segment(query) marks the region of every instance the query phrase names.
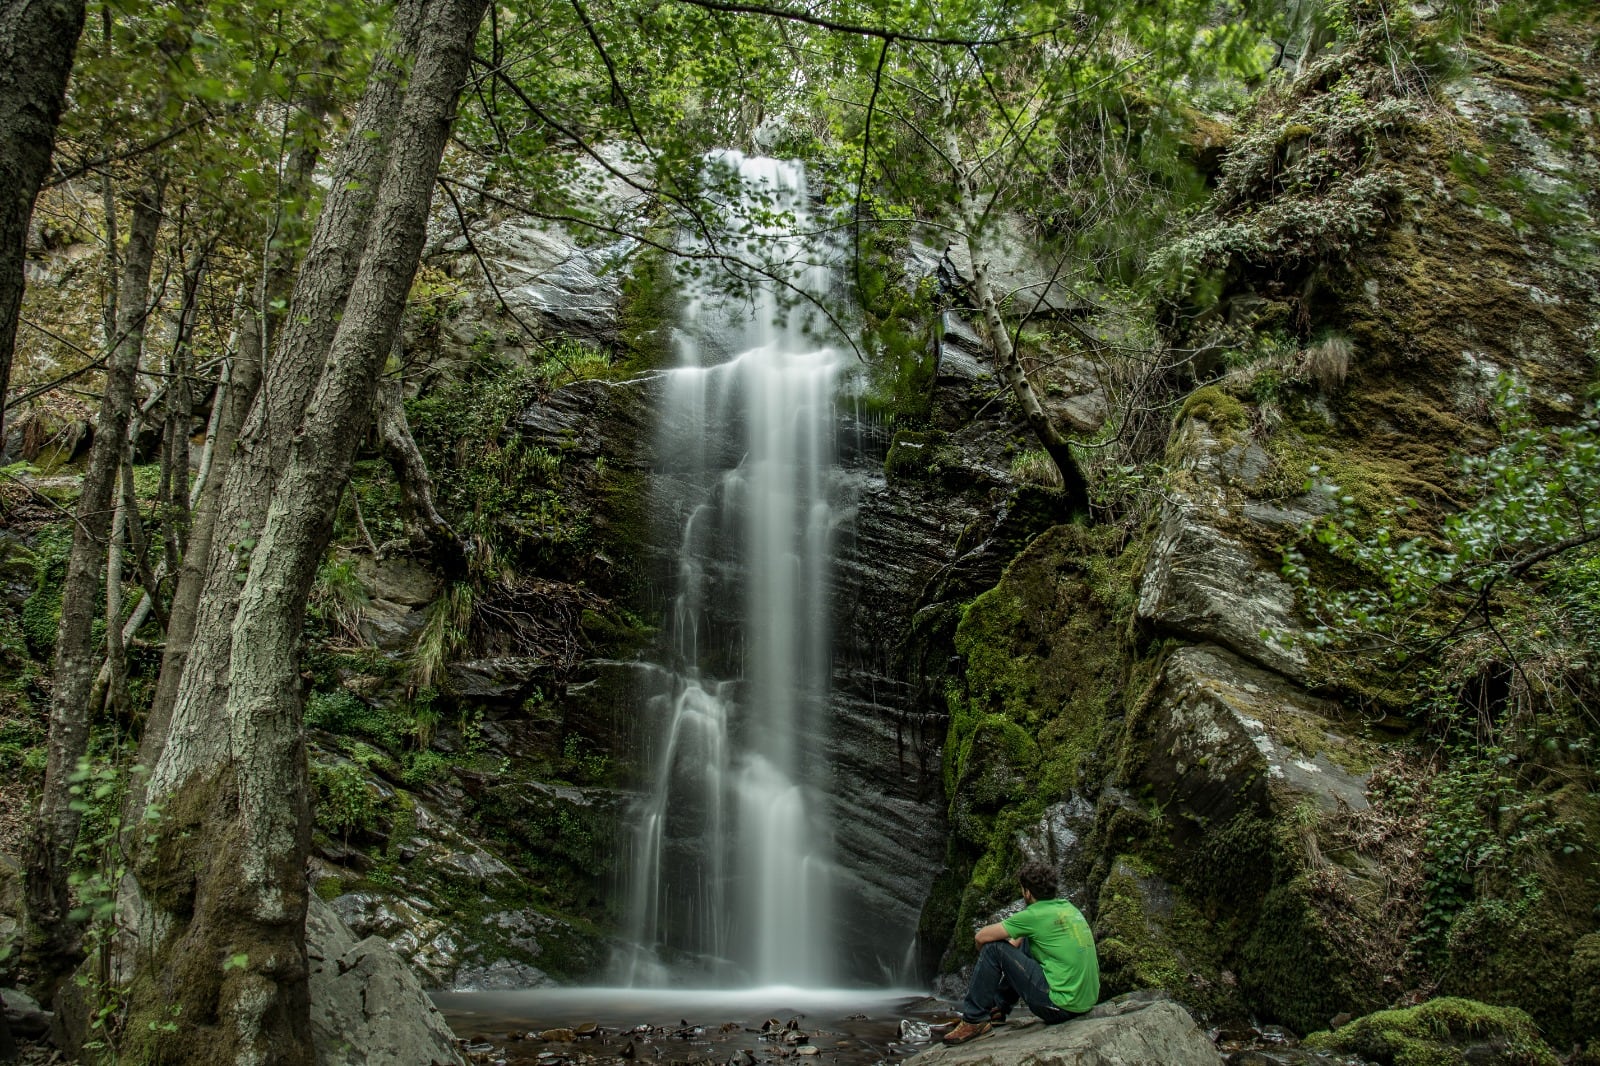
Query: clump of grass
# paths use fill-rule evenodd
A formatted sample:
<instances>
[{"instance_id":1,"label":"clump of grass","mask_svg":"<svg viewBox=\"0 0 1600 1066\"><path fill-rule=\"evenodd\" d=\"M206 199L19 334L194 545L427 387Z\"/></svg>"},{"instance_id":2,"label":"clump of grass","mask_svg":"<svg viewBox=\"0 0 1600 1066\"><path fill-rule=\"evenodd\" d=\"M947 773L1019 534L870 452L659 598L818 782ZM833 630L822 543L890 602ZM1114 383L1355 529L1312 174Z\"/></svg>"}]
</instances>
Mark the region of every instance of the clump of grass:
<instances>
[{"instance_id":1,"label":"clump of grass","mask_svg":"<svg viewBox=\"0 0 1600 1066\"><path fill-rule=\"evenodd\" d=\"M1063 483L1060 472L1048 454L1041 449L1028 449L1018 453L1013 459L1010 470L1011 476L1021 484L1030 484L1050 488L1061 488Z\"/></svg>"},{"instance_id":2,"label":"clump of grass","mask_svg":"<svg viewBox=\"0 0 1600 1066\"><path fill-rule=\"evenodd\" d=\"M355 562L350 559L325 562L319 570L309 598L310 611L334 636L342 638L346 646L358 648L368 646L361 626L363 608L371 601L358 575Z\"/></svg>"},{"instance_id":3,"label":"clump of grass","mask_svg":"<svg viewBox=\"0 0 1600 1066\"><path fill-rule=\"evenodd\" d=\"M442 595L431 605L411 657L411 685L414 691L443 688L448 662L467 646L476 595L472 586L465 582L456 582L447 587Z\"/></svg>"},{"instance_id":4,"label":"clump of grass","mask_svg":"<svg viewBox=\"0 0 1600 1066\"><path fill-rule=\"evenodd\" d=\"M1316 383L1323 393L1330 394L1342 385L1348 373L1354 344L1347 338L1337 333L1331 333L1306 349L1303 359L1304 374Z\"/></svg>"}]
</instances>

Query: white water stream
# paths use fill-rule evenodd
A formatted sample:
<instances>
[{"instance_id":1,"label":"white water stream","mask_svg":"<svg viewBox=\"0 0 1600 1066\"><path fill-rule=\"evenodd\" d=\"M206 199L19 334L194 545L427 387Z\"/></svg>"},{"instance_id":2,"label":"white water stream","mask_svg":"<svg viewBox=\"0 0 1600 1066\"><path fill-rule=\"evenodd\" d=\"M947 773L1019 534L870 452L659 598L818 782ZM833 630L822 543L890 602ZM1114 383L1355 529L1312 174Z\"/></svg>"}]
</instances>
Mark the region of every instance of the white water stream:
<instances>
[{"instance_id":1,"label":"white water stream","mask_svg":"<svg viewBox=\"0 0 1600 1066\"><path fill-rule=\"evenodd\" d=\"M681 528L673 597L665 623L668 685L644 698L651 778L648 796L636 811L627 887L629 953L618 976L630 985L775 984L821 988L838 981L834 909L837 890L822 731L830 674L829 583L835 505L830 496L839 354L807 334L808 307L781 298L779 286L766 284L736 298L704 284L690 294L678 340L680 361L666 383L653 502ZM803 236L809 225L804 174L796 164L730 154L724 157L763 196L761 218L774 209L788 218L755 224L751 235L793 286L820 294L830 275Z\"/></svg>"}]
</instances>

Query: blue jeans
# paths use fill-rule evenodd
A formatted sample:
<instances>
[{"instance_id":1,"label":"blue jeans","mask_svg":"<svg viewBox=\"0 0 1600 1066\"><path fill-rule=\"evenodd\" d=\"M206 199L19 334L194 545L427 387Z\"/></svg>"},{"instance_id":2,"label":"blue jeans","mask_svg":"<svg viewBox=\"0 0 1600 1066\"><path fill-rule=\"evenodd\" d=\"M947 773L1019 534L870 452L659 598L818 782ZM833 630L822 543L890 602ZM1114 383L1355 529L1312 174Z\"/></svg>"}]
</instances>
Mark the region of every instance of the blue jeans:
<instances>
[{"instance_id":1,"label":"blue jeans","mask_svg":"<svg viewBox=\"0 0 1600 1066\"><path fill-rule=\"evenodd\" d=\"M1008 941L995 941L984 945L980 952L960 1013L964 1020L974 1023L990 1020L991 1011L997 1007L1007 1015L1020 998L1029 1010L1047 1024L1056 1024L1080 1016L1055 1006L1051 999L1049 986L1041 967L1024 948L1013 947Z\"/></svg>"}]
</instances>

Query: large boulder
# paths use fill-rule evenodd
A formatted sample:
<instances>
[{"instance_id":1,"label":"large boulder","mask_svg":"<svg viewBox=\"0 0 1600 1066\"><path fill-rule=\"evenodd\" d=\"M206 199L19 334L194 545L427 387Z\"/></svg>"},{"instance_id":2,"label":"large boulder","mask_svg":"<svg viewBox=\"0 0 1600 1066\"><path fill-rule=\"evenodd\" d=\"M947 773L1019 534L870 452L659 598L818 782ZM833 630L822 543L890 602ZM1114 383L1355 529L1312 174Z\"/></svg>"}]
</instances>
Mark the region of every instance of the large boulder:
<instances>
[{"instance_id":1,"label":"large boulder","mask_svg":"<svg viewBox=\"0 0 1600 1066\"><path fill-rule=\"evenodd\" d=\"M1184 1008L1169 1000L1131 998L1102 1004L1084 1018L1052 1027L1038 1024L1014 1025L956 1047L936 1047L914 1057L918 1066L1184 1066L1222 1066L1223 1058Z\"/></svg>"},{"instance_id":2,"label":"large boulder","mask_svg":"<svg viewBox=\"0 0 1600 1066\"><path fill-rule=\"evenodd\" d=\"M1145 806L1103 804L1104 844L1123 853L1110 863L1096 910L1109 989L1154 983L1208 1009L1228 1009L1235 991L1302 1033L1322 1026L1339 1011L1362 1013L1384 1003L1383 972L1403 950L1399 925L1388 912L1389 878L1375 863L1339 841L1368 807L1366 788L1378 748L1352 731L1341 708L1219 647L1183 647L1169 657L1136 728L1138 745L1127 755L1128 792L1146 797L1160 817L1150 817Z\"/></svg>"},{"instance_id":3,"label":"large boulder","mask_svg":"<svg viewBox=\"0 0 1600 1066\"><path fill-rule=\"evenodd\" d=\"M358 942L331 907L313 894L309 904L306 925L313 1040L319 1066L464 1066L452 1033L423 990L416 977L382 940L372 936Z\"/></svg>"}]
</instances>

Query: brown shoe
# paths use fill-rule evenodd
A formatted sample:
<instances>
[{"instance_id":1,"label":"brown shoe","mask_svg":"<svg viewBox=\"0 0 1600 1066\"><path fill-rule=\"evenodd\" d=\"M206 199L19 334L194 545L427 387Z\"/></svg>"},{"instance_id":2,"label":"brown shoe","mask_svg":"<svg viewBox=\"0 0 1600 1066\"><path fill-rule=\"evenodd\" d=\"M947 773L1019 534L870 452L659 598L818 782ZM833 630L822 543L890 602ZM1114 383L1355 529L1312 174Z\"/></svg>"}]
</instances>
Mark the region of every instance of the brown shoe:
<instances>
[{"instance_id":1,"label":"brown shoe","mask_svg":"<svg viewBox=\"0 0 1600 1066\"><path fill-rule=\"evenodd\" d=\"M944 1035L941 1041L947 1045L957 1045L967 1042L988 1032L992 1029L992 1023L988 1021L976 1023L969 1022L963 1019L954 1029Z\"/></svg>"}]
</instances>

